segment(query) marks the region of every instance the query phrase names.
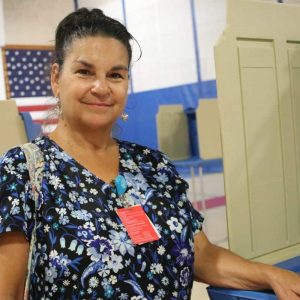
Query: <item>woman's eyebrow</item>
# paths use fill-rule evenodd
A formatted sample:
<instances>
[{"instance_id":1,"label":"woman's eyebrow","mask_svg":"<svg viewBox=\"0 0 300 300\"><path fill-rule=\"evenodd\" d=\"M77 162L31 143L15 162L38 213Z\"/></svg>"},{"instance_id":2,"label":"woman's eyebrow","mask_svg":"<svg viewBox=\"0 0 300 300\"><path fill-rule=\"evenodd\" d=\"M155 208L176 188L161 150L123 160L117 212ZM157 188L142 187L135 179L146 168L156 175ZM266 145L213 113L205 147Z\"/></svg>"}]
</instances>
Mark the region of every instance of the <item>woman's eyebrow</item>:
<instances>
[{"instance_id":1,"label":"woman's eyebrow","mask_svg":"<svg viewBox=\"0 0 300 300\"><path fill-rule=\"evenodd\" d=\"M123 65L117 65L113 67L112 66L111 71L122 71L120 70L127 71L128 73L129 70L127 66Z\"/></svg>"},{"instance_id":2,"label":"woman's eyebrow","mask_svg":"<svg viewBox=\"0 0 300 300\"><path fill-rule=\"evenodd\" d=\"M86 62L88 61L82 60L76 60L72 63L78 63L83 65L88 68L93 68L94 67L93 64Z\"/></svg>"}]
</instances>

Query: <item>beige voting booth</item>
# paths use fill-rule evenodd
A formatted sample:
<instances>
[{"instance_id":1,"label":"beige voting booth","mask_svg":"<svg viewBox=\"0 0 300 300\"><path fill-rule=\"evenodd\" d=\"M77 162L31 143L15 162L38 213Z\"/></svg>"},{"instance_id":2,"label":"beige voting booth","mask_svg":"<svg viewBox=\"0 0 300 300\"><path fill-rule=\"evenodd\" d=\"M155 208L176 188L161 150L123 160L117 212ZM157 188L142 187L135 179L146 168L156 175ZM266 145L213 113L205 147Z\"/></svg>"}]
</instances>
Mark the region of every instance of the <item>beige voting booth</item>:
<instances>
[{"instance_id":1,"label":"beige voting booth","mask_svg":"<svg viewBox=\"0 0 300 300\"><path fill-rule=\"evenodd\" d=\"M9 149L17 145L27 142L27 138L23 122L19 114L15 101L11 100L4 100L0 102L0 154L2 154Z\"/></svg>"},{"instance_id":2,"label":"beige voting booth","mask_svg":"<svg viewBox=\"0 0 300 300\"><path fill-rule=\"evenodd\" d=\"M300 28L300 6L247 0L228 0L228 10L227 27L215 48L215 53L218 95L220 112L228 222L229 244L231 249L248 258L272 263L299 255L300 251Z\"/></svg>"},{"instance_id":3,"label":"beige voting booth","mask_svg":"<svg viewBox=\"0 0 300 300\"><path fill-rule=\"evenodd\" d=\"M159 110L156 116L156 121L158 141L158 146L161 151L168 155L171 160L179 160L188 159L190 156L190 150L189 139L188 124L187 117L184 111L183 106L179 104L180 105L160 105Z\"/></svg>"},{"instance_id":4,"label":"beige voting booth","mask_svg":"<svg viewBox=\"0 0 300 300\"><path fill-rule=\"evenodd\" d=\"M204 160L217 159L222 158L222 155L220 129L219 115L218 104L217 99L201 99L198 106L196 110L196 118L197 126L198 142L199 146L198 146L200 158Z\"/></svg>"}]
</instances>

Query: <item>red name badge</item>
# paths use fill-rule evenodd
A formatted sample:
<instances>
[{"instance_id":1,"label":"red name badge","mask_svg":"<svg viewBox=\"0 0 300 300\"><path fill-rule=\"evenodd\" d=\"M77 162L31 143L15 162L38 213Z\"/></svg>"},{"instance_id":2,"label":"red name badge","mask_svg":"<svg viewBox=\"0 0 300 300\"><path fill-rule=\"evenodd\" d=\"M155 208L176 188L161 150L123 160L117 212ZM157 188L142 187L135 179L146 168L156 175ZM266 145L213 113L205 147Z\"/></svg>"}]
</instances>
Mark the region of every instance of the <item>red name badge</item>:
<instances>
[{"instance_id":1,"label":"red name badge","mask_svg":"<svg viewBox=\"0 0 300 300\"><path fill-rule=\"evenodd\" d=\"M161 237L141 206L142 205L136 205L131 207L118 209L116 211L127 231L130 237L134 244L138 245L143 244L148 242L152 242L157 240Z\"/></svg>"}]
</instances>

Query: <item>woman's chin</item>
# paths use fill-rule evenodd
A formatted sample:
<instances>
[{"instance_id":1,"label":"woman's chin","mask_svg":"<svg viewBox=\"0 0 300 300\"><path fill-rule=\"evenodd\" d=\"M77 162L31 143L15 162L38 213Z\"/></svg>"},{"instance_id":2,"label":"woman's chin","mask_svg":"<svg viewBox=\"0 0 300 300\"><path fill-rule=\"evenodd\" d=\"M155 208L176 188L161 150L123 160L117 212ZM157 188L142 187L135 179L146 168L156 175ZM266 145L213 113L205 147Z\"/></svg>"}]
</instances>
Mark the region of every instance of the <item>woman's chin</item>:
<instances>
[{"instance_id":1,"label":"woman's chin","mask_svg":"<svg viewBox=\"0 0 300 300\"><path fill-rule=\"evenodd\" d=\"M90 119L86 121L85 121L83 126L88 129L97 131L98 129L99 131L106 130L111 130L115 122L115 120L110 120L100 119L102 120L96 119Z\"/></svg>"}]
</instances>

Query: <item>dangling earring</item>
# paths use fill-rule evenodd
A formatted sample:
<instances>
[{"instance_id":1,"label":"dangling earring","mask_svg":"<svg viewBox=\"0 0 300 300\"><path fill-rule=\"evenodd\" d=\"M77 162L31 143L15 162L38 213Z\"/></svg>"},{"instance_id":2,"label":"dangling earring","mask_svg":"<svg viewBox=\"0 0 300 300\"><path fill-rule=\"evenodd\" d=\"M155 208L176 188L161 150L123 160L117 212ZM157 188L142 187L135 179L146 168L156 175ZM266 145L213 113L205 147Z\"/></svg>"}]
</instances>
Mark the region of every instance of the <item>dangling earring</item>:
<instances>
[{"instance_id":1,"label":"dangling earring","mask_svg":"<svg viewBox=\"0 0 300 300\"><path fill-rule=\"evenodd\" d=\"M62 117L62 111L61 102L59 98L57 97L55 97L56 101L56 105L55 110L56 114L60 117Z\"/></svg>"},{"instance_id":2,"label":"dangling earring","mask_svg":"<svg viewBox=\"0 0 300 300\"><path fill-rule=\"evenodd\" d=\"M122 121L126 122L128 119L129 115L125 112L123 112L121 116Z\"/></svg>"}]
</instances>

